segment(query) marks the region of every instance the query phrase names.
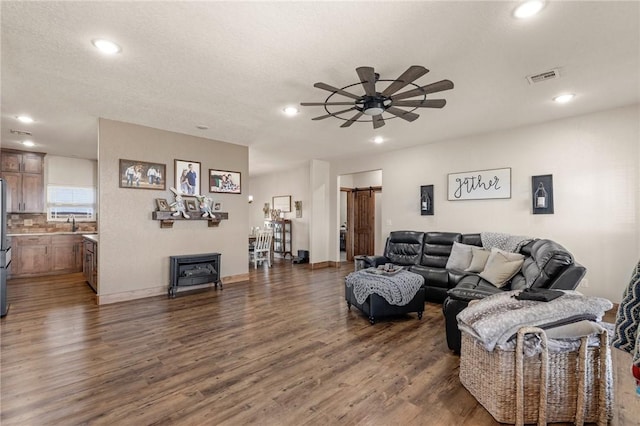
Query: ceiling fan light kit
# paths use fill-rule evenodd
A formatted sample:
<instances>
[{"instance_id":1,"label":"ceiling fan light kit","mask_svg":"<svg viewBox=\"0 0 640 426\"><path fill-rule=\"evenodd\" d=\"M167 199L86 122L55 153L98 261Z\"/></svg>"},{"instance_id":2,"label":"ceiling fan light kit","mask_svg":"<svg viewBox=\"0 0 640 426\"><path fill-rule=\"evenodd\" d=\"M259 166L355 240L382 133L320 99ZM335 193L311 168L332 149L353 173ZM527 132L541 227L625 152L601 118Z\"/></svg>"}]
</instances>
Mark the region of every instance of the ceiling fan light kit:
<instances>
[{"instance_id":1,"label":"ceiling fan light kit","mask_svg":"<svg viewBox=\"0 0 640 426\"><path fill-rule=\"evenodd\" d=\"M424 67L415 65L410 67L395 80L388 80L380 79L380 75L374 71L374 67L360 67L356 69L360 82L339 88L323 83L315 83L314 87L331 92L324 102L302 102L301 106L323 106L327 114L313 118L311 120L320 120L330 117L334 117L345 121L340 127L345 128L350 126L355 122L372 122L375 130L385 125L385 120L400 118L409 122L415 121L420 115L413 112L418 108L442 108L447 104L445 99L426 99L427 94L453 89L454 85L450 80L443 80L423 86L419 86L413 82L430 71ZM380 82L389 82L388 86L381 92L376 91L376 84ZM364 90L364 94L360 95L352 93L352 87L360 85ZM327 107L350 106L350 108L333 111ZM352 99L344 101L339 98L335 101L331 98L338 95ZM339 116L352 111L357 112L349 118ZM408 86L413 87L406 92L396 93ZM364 114L372 119L359 120ZM417 100L406 100L404 99L422 97ZM383 117L384 112L392 116Z\"/></svg>"}]
</instances>

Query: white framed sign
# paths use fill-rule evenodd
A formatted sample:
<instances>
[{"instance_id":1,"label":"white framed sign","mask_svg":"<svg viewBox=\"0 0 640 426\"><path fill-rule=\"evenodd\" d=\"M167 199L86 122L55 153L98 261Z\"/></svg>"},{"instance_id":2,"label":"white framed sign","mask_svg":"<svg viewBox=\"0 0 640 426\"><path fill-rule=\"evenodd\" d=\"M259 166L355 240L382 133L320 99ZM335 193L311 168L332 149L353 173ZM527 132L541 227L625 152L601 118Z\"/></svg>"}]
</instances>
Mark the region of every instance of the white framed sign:
<instances>
[{"instance_id":1,"label":"white framed sign","mask_svg":"<svg viewBox=\"0 0 640 426\"><path fill-rule=\"evenodd\" d=\"M483 170L448 174L448 200L452 201L465 200L492 199L506 199L511 198L511 168L500 168L502 169Z\"/></svg>"}]
</instances>

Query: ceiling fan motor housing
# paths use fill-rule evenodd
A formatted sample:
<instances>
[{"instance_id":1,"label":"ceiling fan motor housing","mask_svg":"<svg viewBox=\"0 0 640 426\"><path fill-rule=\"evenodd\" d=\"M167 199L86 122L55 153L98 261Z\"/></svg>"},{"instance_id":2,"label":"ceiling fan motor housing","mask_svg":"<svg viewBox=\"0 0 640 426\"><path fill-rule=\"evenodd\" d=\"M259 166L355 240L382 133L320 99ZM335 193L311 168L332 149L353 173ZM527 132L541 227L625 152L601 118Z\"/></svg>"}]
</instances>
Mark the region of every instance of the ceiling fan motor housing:
<instances>
[{"instance_id":1,"label":"ceiling fan motor housing","mask_svg":"<svg viewBox=\"0 0 640 426\"><path fill-rule=\"evenodd\" d=\"M385 98L380 95L378 96L363 96L363 102L361 110L365 115L373 116L381 114L385 111L386 107L384 102Z\"/></svg>"}]
</instances>

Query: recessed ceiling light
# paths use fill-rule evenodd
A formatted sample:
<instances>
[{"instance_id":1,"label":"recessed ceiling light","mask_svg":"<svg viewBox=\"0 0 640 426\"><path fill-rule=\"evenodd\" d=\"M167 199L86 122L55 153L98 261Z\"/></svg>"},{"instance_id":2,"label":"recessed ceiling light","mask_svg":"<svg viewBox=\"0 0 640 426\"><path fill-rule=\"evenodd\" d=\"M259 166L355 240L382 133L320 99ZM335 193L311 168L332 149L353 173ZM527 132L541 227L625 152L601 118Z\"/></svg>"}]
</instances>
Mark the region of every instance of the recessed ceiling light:
<instances>
[{"instance_id":1,"label":"recessed ceiling light","mask_svg":"<svg viewBox=\"0 0 640 426\"><path fill-rule=\"evenodd\" d=\"M541 11L545 5L545 2L542 0L530 0L523 3L516 8L513 13L516 18L521 19L525 19L531 17L535 15Z\"/></svg>"},{"instance_id":2,"label":"recessed ceiling light","mask_svg":"<svg viewBox=\"0 0 640 426\"><path fill-rule=\"evenodd\" d=\"M561 94L563 95L559 95L553 98L553 101L559 103L566 103L571 101L575 96L575 94Z\"/></svg>"},{"instance_id":3,"label":"recessed ceiling light","mask_svg":"<svg viewBox=\"0 0 640 426\"><path fill-rule=\"evenodd\" d=\"M29 140L26 140L22 142L23 145L28 147L32 147L36 144L34 142Z\"/></svg>"},{"instance_id":4,"label":"recessed ceiling light","mask_svg":"<svg viewBox=\"0 0 640 426\"><path fill-rule=\"evenodd\" d=\"M298 108L291 106L289 106L283 109L283 110L285 114L289 116L293 116L297 115L299 111Z\"/></svg>"},{"instance_id":5,"label":"recessed ceiling light","mask_svg":"<svg viewBox=\"0 0 640 426\"><path fill-rule=\"evenodd\" d=\"M374 143L378 144L382 144L384 142L384 138L381 136L376 136L373 141L374 141Z\"/></svg>"},{"instance_id":6,"label":"recessed ceiling light","mask_svg":"<svg viewBox=\"0 0 640 426\"><path fill-rule=\"evenodd\" d=\"M25 115L21 115L16 117L18 121L22 122L23 123L32 123L34 122L33 118L30 117Z\"/></svg>"},{"instance_id":7,"label":"recessed ceiling light","mask_svg":"<svg viewBox=\"0 0 640 426\"><path fill-rule=\"evenodd\" d=\"M104 39L94 39L91 43L103 53L111 55L121 52L121 47L117 44L111 41Z\"/></svg>"}]
</instances>

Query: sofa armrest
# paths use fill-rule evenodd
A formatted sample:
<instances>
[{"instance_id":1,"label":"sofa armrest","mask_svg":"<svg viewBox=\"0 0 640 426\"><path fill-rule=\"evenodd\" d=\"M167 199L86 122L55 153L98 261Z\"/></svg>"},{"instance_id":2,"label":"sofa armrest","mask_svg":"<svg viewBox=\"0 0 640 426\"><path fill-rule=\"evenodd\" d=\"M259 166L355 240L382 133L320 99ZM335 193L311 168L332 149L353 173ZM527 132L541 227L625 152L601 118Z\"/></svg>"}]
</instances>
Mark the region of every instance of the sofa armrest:
<instances>
[{"instance_id":1,"label":"sofa armrest","mask_svg":"<svg viewBox=\"0 0 640 426\"><path fill-rule=\"evenodd\" d=\"M390 261L387 257L380 255L375 255L373 256L363 256L364 258L365 263L365 267L377 267L386 263L389 263Z\"/></svg>"},{"instance_id":2,"label":"sofa armrest","mask_svg":"<svg viewBox=\"0 0 640 426\"><path fill-rule=\"evenodd\" d=\"M562 271L553 281L548 288L552 289L569 290L575 290L586 273L586 268L578 263L574 263L574 264Z\"/></svg>"},{"instance_id":3,"label":"sofa armrest","mask_svg":"<svg viewBox=\"0 0 640 426\"><path fill-rule=\"evenodd\" d=\"M465 275L454 288L450 289L447 293L450 298L456 300L468 302L474 300L482 299L486 297L494 294L503 292L504 290L498 288L476 275Z\"/></svg>"}]
</instances>

